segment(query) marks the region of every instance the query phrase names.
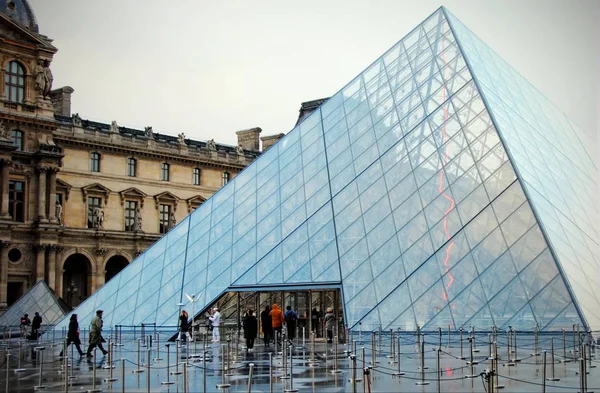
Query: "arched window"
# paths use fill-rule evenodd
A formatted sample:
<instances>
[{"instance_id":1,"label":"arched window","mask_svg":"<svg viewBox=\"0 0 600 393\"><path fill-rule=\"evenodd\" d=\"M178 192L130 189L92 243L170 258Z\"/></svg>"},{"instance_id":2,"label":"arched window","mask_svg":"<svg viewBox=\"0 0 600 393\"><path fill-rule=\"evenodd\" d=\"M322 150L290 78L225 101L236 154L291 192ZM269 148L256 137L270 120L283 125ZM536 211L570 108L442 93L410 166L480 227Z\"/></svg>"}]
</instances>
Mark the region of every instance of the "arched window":
<instances>
[{"instance_id":1,"label":"arched window","mask_svg":"<svg viewBox=\"0 0 600 393\"><path fill-rule=\"evenodd\" d=\"M18 61L12 61L7 64L5 76L5 94L8 101L17 102L22 102L24 98L25 86L25 73L24 68Z\"/></svg>"},{"instance_id":2,"label":"arched window","mask_svg":"<svg viewBox=\"0 0 600 393\"><path fill-rule=\"evenodd\" d=\"M161 166L161 175L160 179L163 181L169 181L170 173L170 165L167 163L162 163Z\"/></svg>"},{"instance_id":3,"label":"arched window","mask_svg":"<svg viewBox=\"0 0 600 393\"><path fill-rule=\"evenodd\" d=\"M19 130L13 130L12 132L12 136L13 142L17 147L17 151L21 151L24 149L23 132Z\"/></svg>"}]
</instances>

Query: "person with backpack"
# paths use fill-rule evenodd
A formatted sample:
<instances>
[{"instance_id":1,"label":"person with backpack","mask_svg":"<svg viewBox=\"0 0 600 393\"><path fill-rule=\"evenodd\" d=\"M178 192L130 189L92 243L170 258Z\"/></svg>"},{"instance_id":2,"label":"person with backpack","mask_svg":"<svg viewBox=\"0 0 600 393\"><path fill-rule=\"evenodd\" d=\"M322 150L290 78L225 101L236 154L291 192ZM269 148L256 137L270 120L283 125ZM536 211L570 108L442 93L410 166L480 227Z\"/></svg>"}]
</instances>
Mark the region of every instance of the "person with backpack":
<instances>
[{"instance_id":1,"label":"person with backpack","mask_svg":"<svg viewBox=\"0 0 600 393\"><path fill-rule=\"evenodd\" d=\"M284 317L287 328L287 332L288 338L290 342L294 340L295 336L296 328L298 317L296 312L292 310L291 306L288 305L284 314Z\"/></svg>"},{"instance_id":2,"label":"person with backpack","mask_svg":"<svg viewBox=\"0 0 600 393\"><path fill-rule=\"evenodd\" d=\"M327 343L332 343L333 341L333 333L336 321L335 315L334 315L332 307L328 307L330 308L327 308L327 312L324 319L324 323L327 336Z\"/></svg>"},{"instance_id":3,"label":"person with backpack","mask_svg":"<svg viewBox=\"0 0 600 393\"><path fill-rule=\"evenodd\" d=\"M282 328L284 321L283 313L280 308L278 304L273 304L271 310L269 314L272 320L272 325L273 331L275 338L280 345L281 343Z\"/></svg>"}]
</instances>

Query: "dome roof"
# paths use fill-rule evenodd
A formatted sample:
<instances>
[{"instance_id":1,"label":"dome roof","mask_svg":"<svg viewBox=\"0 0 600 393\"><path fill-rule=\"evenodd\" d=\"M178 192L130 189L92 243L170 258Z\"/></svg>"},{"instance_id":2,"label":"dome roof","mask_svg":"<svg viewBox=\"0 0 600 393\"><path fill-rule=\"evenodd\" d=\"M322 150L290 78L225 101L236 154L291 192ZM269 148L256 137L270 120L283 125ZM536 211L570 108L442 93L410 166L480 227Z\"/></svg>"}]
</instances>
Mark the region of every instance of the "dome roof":
<instances>
[{"instance_id":1,"label":"dome roof","mask_svg":"<svg viewBox=\"0 0 600 393\"><path fill-rule=\"evenodd\" d=\"M38 25L32 8L27 0L0 0L0 12L8 16L16 22L32 32L39 33Z\"/></svg>"}]
</instances>

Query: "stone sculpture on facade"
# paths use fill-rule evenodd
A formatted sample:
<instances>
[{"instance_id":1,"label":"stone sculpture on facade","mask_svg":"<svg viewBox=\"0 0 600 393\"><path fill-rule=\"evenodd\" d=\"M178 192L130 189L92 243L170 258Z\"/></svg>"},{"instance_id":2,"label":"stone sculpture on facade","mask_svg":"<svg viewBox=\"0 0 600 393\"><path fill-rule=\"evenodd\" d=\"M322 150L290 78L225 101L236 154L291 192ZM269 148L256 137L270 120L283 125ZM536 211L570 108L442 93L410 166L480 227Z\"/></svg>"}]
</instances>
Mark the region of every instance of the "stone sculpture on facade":
<instances>
[{"instance_id":1,"label":"stone sculpture on facade","mask_svg":"<svg viewBox=\"0 0 600 393\"><path fill-rule=\"evenodd\" d=\"M134 227L135 231L142 231L142 216L140 208L138 207L135 212L135 223Z\"/></svg>"},{"instance_id":2,"label":"stone sculpture on facade","mask_svg":"<svg viewBox=\"0 0 600 393\"><path fill-rule=\"evenodd\" d=\"M0 139L11 139L9 135L9 132L4 122L2 121L0 121Z\"/></svg>"},{"instance_id":3,"label":"stone sculpture on facade","mask_svg":"<svg viewBox=\"0 0 600 393\"><path fill-rule=\"evenodd\" d=\"M239 156L243 156L245 155L244 150L242 146L238 144L236 147L236 154Z\"/></svg>"},{"instance_id":4,"label":"stone sculpture on facade","mask_svg":"<svg viewBox=\"0 0 600 393\"><path fill-rule=\"evenodd\" d=\"M181 145L185 145L185 135L184 133L180 133L179 135L178 133L178 143Z\"/></svg>"},{"instance_id":5,"label":"stone sculpture on facade","mask_svg":"<svg viewBox=\"0 0 600 393\"><path fill-rule=\"evenodd\" d=\"M51 61L39 59L37 63L35 70L36 79L35 80L35 87L38 92L38 96L44 98L48 98L50 92L52 87L53 81L53 76L49 66Z\"/></svg>"},{"instance_id":6,"label":"stone sculpture on facade","mask_svg":"<svg viewBox=\"0 0 600 393\"><path fill-rule=\"evenodd\" d=\"M56 201L55 206L55 214L56 218L58 221L59 225L63 225L62 220L63 208L59 201Z\"/></svg>"},{"instance_id":7,"label":"stone sculpture on facade","mask_svg":"<svg viewBox=\"0 0 600 393\"><path fill-rule=\"evenodd\" d=\"M103 209L100 207L95 207L93 211L93 224L94 228L101 229L103 229L104 215Z\"/></svg>"},{"instance_id":8,"label":"stone sculpture on facade","mask_svg":"<svg viewBox=\"0 0 600 393\"><path fill-rule=\"evenodd\" d=\"M217 149L216 144L213 138L207 142L207 149L210 151L216 151Z\"/></svg>"},{"instance_id":9,"label":"stone sculpture on facade","mask_svg":"<svg viewBox=\"0 0 600 393\"><path fill-rule=\"evenodd\" d=\"M112 133L119 133L119 128L118 124L116 120L113 120L110 125L109 132Z\"/></svg>"},{"instance_id":10,"label":"stone sculpture on facade","mask_svg":"<svg viewBox=\"0 0 600 393\"><path fill-rule=\"evenodd\" d=\"M176 221L175 213L173 212L171 212L169 222L169 229L171 229L175 227L177 222Z\"/></svg>"},{"instance_id":11,"label":"stone sculpture on facade","mask_svg":"<svg viewBox=\"0 0 600 393\"><path fill-rule=\"evenodd\" d=\"M144 132L146 137L152 139L153 139L153 130L152 126L146 126Z\"/></svg>"},{"instance_id":12,"label":"stone sculpture on facade","mask_svg":"<svg viewBox=\"0 0 600 393\"><path fill-rule=\"evenodd\" d=\"M82 120L78 113L74 113L76 114L72 115L72 124L75 126L81 127L82 125Z\"/></svg>"},{"instance_id":13,"label":"stone sculpture on facade","mask_svg":"<svg viewBox=\"0 0 600 393\"><path fill-rule=\"evenodd\" d=\"M43 94L44 97L49 97L53 82L53 76L50 67L50 61L46 60L45 62L44 60L44 68L45 82L46 82Z\"/></svg>"}]
</instances>

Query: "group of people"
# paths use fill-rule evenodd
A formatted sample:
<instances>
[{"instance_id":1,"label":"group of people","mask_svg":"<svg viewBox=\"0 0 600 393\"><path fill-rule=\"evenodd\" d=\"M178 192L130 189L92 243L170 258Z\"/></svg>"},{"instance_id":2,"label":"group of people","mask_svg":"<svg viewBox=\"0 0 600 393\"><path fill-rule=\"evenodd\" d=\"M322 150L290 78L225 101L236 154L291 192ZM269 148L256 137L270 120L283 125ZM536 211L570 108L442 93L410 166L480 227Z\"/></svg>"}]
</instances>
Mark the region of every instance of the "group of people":
<instances>
[{"instance_id":1,"label":"group of people","mask_svg":"<svg viewBox=\"0 0 600 393\"><path fill-rule=\"evenodd\" d=\"M211 314L208 317L208 330L212 332L212 342L216 343L220 342L220 334L219 327L221 323L221 315L217 307L214 307ZM191 341L192 338L189 332L191 327L191 321L189 321L189 315L186 310L182 310L179 317L179 331L178 335L177 340L181 342L182 338Z\"/></svg>"},{"instance_id":2,"label":"group of people","mask_svg":"<svg viewBox=\"0 0 600 393\"><path fill-rule=\"evenodd\" d=\"M103 310L97 310L95 315L92 319L90 325L89 344L85 355L88 359L92 357L92 351L96 346L100 349L104 356L109 352L103 347L102 343L105 341L102 336L103 318L102 320ZM67 334L67 340L66 347L72 344L75 346L80 356L81 357L85 356L80 346L81 344L78 318L77 314L72 314L70 318ZM64 355L62 350L59 355L61 357Z\"/></svg>"},{"instance_id":3,"label":"group of people","mask_svg":"<svg viewBox=\"0 0 600 393\"><path fill-rule=\"evenodd\" d=\"M39 331L41 327L42 322L42 318L37 311L34 316L33 321L30 320L28 314L24 314L20 321L20 325L21 337L26 337L27 328L31 325L31 330L30 335L27 337L32 340L37 340L39 337Z\"/></svg>"}]
</instances>

